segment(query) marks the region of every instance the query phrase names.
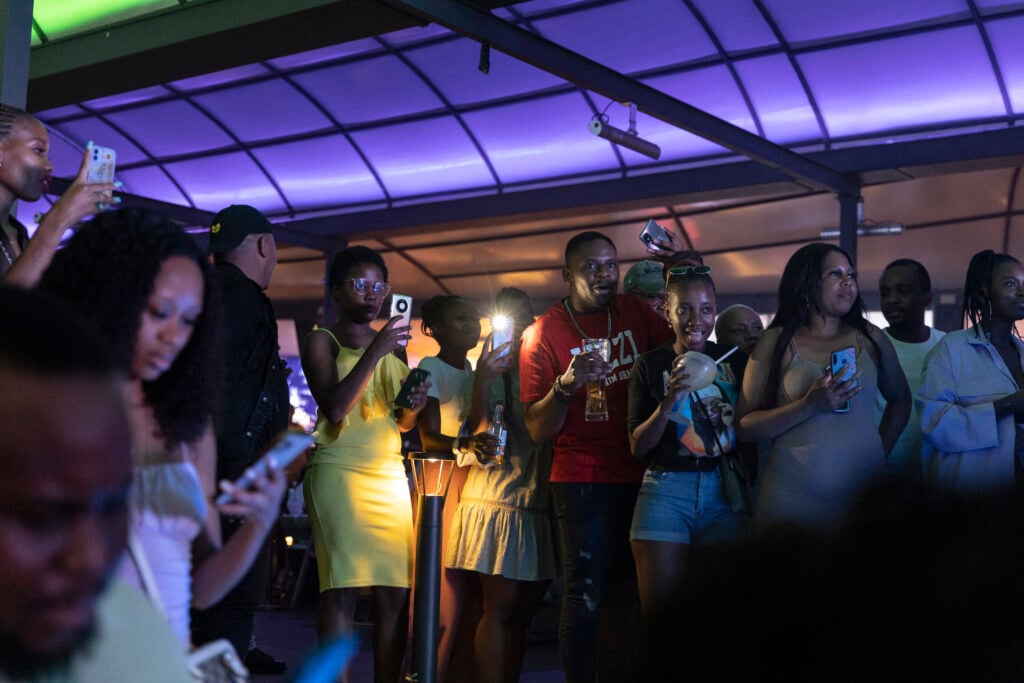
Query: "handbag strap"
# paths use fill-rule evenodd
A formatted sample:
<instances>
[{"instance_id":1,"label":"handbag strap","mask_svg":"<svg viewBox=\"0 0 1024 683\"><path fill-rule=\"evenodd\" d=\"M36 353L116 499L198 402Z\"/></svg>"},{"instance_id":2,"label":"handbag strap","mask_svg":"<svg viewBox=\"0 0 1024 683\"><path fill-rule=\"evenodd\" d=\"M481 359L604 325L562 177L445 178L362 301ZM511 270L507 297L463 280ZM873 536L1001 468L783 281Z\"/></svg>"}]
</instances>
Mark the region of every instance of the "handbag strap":
<instances>
[{"instance_id":1,"label":"handbag strap","mask_svg":"<svg viewBox=\"0 0 1024 683\"><path fill-rule=\"evenodd\" d=\"M145 552L134 530L130 529L128 535L128 547L129 553L139 575L143 591L161 614L167 619L168 615Z\"/></svg>"}]
</instances>

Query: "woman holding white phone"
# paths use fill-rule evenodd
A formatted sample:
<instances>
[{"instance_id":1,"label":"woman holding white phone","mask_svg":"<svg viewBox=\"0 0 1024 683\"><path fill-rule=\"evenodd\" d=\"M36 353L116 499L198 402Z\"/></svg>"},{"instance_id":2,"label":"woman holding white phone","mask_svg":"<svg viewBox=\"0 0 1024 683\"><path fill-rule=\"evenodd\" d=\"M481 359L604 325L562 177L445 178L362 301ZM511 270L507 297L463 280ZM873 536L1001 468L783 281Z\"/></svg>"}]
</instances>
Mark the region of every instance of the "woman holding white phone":
<instances>
[{"instance_id":1,"label":"woman holding white phone","mask_svg":"<svg viewBox=\"0 0 1024 683\"><path fill-rule=\"evenodd\" d=\"M760 488L755 520L758 526L781 522L828 530L840 524L859 492L885 472L885 460L906 424L912 403L909 389L891 343L880 330L865 319L855 271L846 252L828 243L812 243L797 250L786 264L778 289L779 310L753 351L745 372L738 408L738 437L747 440L772 440ZM855 347L857 373L833 377L830 373L832 352L848 347ZM876 425L874 412L876 390L889 402L880 423ZM837 413L848 403L849 411Z\"/></svg>"},{"instance_id":2,"label":"woman holding white phone","mask_svg":"<svg viewBox=\"0 0 1024 683\"><path fill-rule=\"evenodd\" d=\"M338 320L328 327L314 329L303 341L301 353L302 366L318 408L315 436L316 448L304 477L304 491L316 552L320 584L318 632L322 642L352 631L359 588L370 587L374 610L373 644L375 681L393 683L399 679L407 637L408 605L412 575L413 533L411 496L403 462L400 431L412 430L425 403L428 382L410 391L410 409L392 406L410 370L395 354L409 338L409 327L394 316L379 331L371 327L391 289L384 259L374 250L356 245L337 253L329 269L329 287L338 307Z\"/></svg>"},{"instance_id":3,"label":"woman holding white phone","mask_svg":"<svg viewBox=\"0 0 1024 683\"><path fill-rule=\"evenodd\" d=\"M218 300L211 286L211 267L200 246L177 226L151 215L124 210L104 214L79 229L44 274L39 288L55 293L93 320L108 339L125 372L125 396L133 431L132 532L143 557L125 558L119 572L122 578L147 590L138 568L144 562L152 570L156 595L184 649L189 645L189 611L215 605L249 568L276 519L286 482L280 471L257 477L248 491L222 481L221 489L232 496L232 502L214 506L216 452L211 417L218 395L222 363L218 356ZM247 518L240 531L222 546L220 513Z\"/></svg>"},{"instance_id":4,"label":"woman holding white phone","mask_svg":"<svg viewBox=\"0 0 1024 683\"><path fill-rule=\"evenodd\" d=\"M120 183L87 183L91 142L87 147L77 174L68 189L43 216L31 240L26 229L11 213L15 200L35 202L48 190L53 167L48 158L49 140L47 130L37 119L21 109L0 103L0 282L23 287L33 287L50 263L66 230L86 217L122 200L111 193Z\"/></svg>"}]
</instances>

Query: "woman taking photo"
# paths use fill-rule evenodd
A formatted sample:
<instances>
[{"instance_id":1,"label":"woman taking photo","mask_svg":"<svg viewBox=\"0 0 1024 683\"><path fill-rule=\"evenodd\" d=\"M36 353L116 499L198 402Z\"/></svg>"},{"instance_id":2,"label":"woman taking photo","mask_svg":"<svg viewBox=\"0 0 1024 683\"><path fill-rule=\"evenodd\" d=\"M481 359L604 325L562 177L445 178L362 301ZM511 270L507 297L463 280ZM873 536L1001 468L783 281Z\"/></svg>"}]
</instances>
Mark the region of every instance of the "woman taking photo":
<instances>
[{"instance_id":1,"label":"woman taking photo","mask_svg":"<svg viewBox=\"0 0 1024 683\"><path fill-rule=\"evenodd\" d=\"M441 544L442 562L447 555L453 518L470 470L466 463L475 460L477 449L485 447L486 437L482 433L475 437L464 428L474 395L474 383L479 381L467 356L479 343L481 331L480 313L472 303L458 295L439 295L426 300L421 307L422 331L439 345L438 355L421 359L419 367L431 373L431 384L426 405L418 418L423 447L426 451L455 452L459 463L453 473L444 505ZM438 680L470 680L473 660L473 626L480 612L480 593L468 573L459 569L443 568L440 592ZM479 432L487 427L485 421Z\"/></svg>"},{"instance_id":2,"label":"woman taking photo","mask_svg":"<svg viewBox=\"0 0 1024 683\"><path fill-rule=\"evenodd\" d=\"M550 452L533 443L525 426L519 394L518 350L521 331L534 322L533 308L525 292L511 287L502 289L496 297L495 310L513 322L513 343L493 347L493 335L489 338L477 364L472 405L467 422L468 432L486 431L498 402L504 405L507 440L503 464L494 464L482 454L469 465L467 478L452 523L444 564L451 570L465 570L472 581L479 583L482 596L482 615L476 627L473 643L476 680L482 683L518 682L526 645L527 628L557 570L549 498Z\"/></svg>"},{"instance_id":3,"label":"woman taking photo","mask_svg":"<svg viewBox=\"0 0 1024 683\"><path fill-rule=\"evenodd\" d=\"M394 354L409 337L409 327L396 327L398 316L377 331L371 327L391 289L384 259L372 249L358 246L337 253L329 269L329 287L338 307L338 320L328 327L315 329L305 338L301 352L302 367L318 409L315 437L316 448L304 478L304 493L312 530L320 580L319 635L322 642L344 633L351 633L359 588L370 587L373 602L374 681L392 683L399 680L407 636L408 601L412 574L413 532L411 496L402 458L400 432L412 429L426 400L426 385L412 391L412 410L392 406L410 369Z\"/></svg>"},{"instance_id":4,"label":"woman taking photo","mask_svg":"<svg viewBox=\"0 0 1024 683\"><path fill-rule=\"evenodd\" d=\"M211 277L207 258L194 240L172 224L131 210L104 214L82 227L57 255L41 281L41 288L60 296L95 322L107 337L126 374L125 392L133 433L132 532L155 579L156 595L183 647L189 645L189 610L214 605L246 572L275 521L286 485L282 473L257 478L252 491L240 491L226 482L221 485L237 502L214 506L216 453L210 418L221 376L217 330L217 299L210 287ZM246 525L221 548L220 513L247 518ZM143 587L136 564L126 558L120 571L122 578Z\"/></svg>"},{"instance_id":5,"label":"woman taking photo","mask_svg":"<svg viewBox=\"0 0 1024 683\"><path fill-rule=\"evenodd\" d=\"M641 607L646 621L663 617L662 609L675 609L691 546L736 540L740 530L740 519L724 496L720 456L735 452L734 409L738 396L746 356L735 352L716 366L712 383L694 392L692 388L696 370L674 362L687 351L700 352L716 360L724 357L731 349L707 340L715 326L716 296L709 266L683 266L670 269L666 290L666 313L675 339L640 356L630 379L629 406L630 442L634 456L649 463L639 492L630 535L636 564Z\"/></svg>"},{"instance_id":6,"label":"woman taking photo","mask_svg":"<svg viewBox=\"0 0 1024 683\"><path fill-rule=\"evenodd\" d=\"M771 445L757 501L756 522L759 526L786 521L805 527L828 529L839 523L862 488L884 473L885 460L908 420L911 396L893 347L879 329L865 320L855 272L848 255L835 245L814 242L799 249L788 261L778 287L778 312L755 348L746 369L739 405L739 438L754 441L769 438ZM858 370L831 377L831 353L852 347ZM876 390L889 402L878 426L873 411Z\"/></svg>"},{"instance_id":7,"label":"woman taking photo","mask_svg":"<svg viewBox=\"0 0 1024 683\"><path fill-rule=\"evenodd\" d=\"M985 250L974 255L970 262L964 285L963 319L971 327L946 334L926 358L923 384L917 395L921 402L921 428L926 439L924 480L948 492L969 493L990 492L1008 489L1020 478L1018 455L1024 446L1020 424L1024 409L1024 372L1021 365L1024 346L1015 329L1015 322L1024 318L1024 265L1011 255Z\"/></svg>"},{"instance_id":8,"label":"woman taking photo","mask_svg":"<svg viewBox=\"0 0 1024 683\"><path fill-rule=\"evenodd\" d=\"M34 117L22 110L5 104L0 104L0 282L25 287L34 286L50 262L66 230L84 218L122 200L112 195L115 183L86 184L92 142L87 146L76 176L67 190L42 218L30 242L26 228L11 213L15 201L36 202L47 192L53 168L48 158L49 140L45 127Z\"/></svg>"}]
</instances>

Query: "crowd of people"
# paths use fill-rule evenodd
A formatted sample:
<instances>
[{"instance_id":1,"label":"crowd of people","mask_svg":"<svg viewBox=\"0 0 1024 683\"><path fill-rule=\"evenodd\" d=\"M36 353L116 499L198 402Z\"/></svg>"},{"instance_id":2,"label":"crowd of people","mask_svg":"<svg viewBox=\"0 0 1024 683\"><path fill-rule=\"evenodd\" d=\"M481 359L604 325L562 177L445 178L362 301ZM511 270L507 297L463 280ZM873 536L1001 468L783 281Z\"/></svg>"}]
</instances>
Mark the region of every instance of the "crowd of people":
<instances>
[{"instance_id":1,"label":"crowd of people","mask_svg":"<svg viewBox=\"0 0 1024 683\"><path fill-rule=\"evenodd\" d=\"M481 339L481 313L470 299L447 294L422 302L422 327L440 350L418 364L430 377L412 387L405 349L412 330L400 316L376 323L391 292L388 267L379 252L355 245L334 255L327 279L338 317L310 331L301 344L301 365L318 408L313 450L301 475L320 583L318 634L323 644L352 631L359 591L369 591L373 608L374 679L394 683L408 674L409 613L414 571L414 503L402 434L416 430L425 451L452 453L457 464L444 511L438 669L442 681L518 681L529 624L554 579L561 577L560 652L567 681L677 680L689 668L698 680L754 673L750 658L779 662L795 616L850 602L847 586L866 592L874 585L849 570L893 546L875 538L888 514L973 498L1000 523L1008 499L1019 527L1024 407L1024 345L1015 328L1024 315L1024 264L1008 254L981 251L970 260L963 291L964 329L944 334L923 323L933 296L927 268L906 257L887 265L878 284L886 329L868 323L854 263L841 248L816 242L795 250L779 280L777 309L766 330L755 310L738 304L718 311L714 267L668 232L621 280L617 247L605 234L589 231L569 238L564 251L565 296L538 315L527 293L511 286L498 292L493 308L514 321L510 342L486 336L476 367L467 359ZM186 657L196 645L225 637L253 669L282 670L253 640L253 616L267 584L268 542L288 483L273 468L234 485L287 424L287 370L279 355L276 319L265 293L277 260L272 224L255 208L233 204L213 218L207 252L178 227L150 213L118 208L114 184L89 185L82 171L30 239L9 213L14 200L39 198L49 172L45 128L23 111L0 107L0 316L0 432L6 477L0 484L0 680L137 680L136 661L144 653L148 680L188 681ZM814 635L826 679L842 672L843 640L834 628ZM1024 675L1005 645L1020 629L986 630L1003 673ZM935 554L905 516L901 535L921 553L892 553L909 561ZM781 567L803 583L774 595L769 577L782 577ZM508 439L488 428L502 410ZM774 627L758 606L770 607L783 633L765 634ZM896 606L872 599L879 620ZM847 578L821 582L813 567ZM59 237L92 213L61 248ZM918 602L944 599L919 588Z\"/></svg>"}]
</instances>

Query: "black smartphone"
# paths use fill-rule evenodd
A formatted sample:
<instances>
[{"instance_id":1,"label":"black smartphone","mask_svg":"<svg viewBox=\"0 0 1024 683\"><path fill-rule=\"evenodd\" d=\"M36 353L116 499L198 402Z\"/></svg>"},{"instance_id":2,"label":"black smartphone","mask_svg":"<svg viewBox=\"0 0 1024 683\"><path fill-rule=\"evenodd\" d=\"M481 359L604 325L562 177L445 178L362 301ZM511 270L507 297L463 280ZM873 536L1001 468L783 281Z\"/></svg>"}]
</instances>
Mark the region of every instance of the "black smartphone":
<instances>
[{"instance_id":1,"label":"black smartphone","mask_svg":"<svg viewBox=\"0 0 1024 683\"><path fill-rule=\"evenodd\" d=\"M259 475L286 467L311 445L313 441L313 437L302 432L292 431L286 431L278 437L265 449L263 454L255 464L246 469L242 476L235 480L234 485L243 488L248 488ZM223 491L215 500L216 504L220 505L233 501L232 495Z\"/></svg>"},{"instance_id":2,"label":"black smartphone","mask_svg":"<svg viewBox=\"0 0 1024 683\"><path fill-rule=\"evenodd\" d=\"M410 396L412 389L420 385L430 377L429 371L418 368L412 369L402 385L398 395L394 401L394 405L412 409L413 407L410 401Z\"/></svg>"},{"instance_id":3,"label":"black smartphone","mask_svg":"<svg viewBox=\"0 0 1024 683\"><path fill-rule=\"evenodd\" d=\"M851 376L857 372L856 357L856 349L852 346L832 352L830 368L832 378L842 378L847 372ZM848 399L845 404L839 408L833 412L848 412L851 406ZM853 382L852 387L858 386L857 380Z\"/></svg>"}]
</instances>

